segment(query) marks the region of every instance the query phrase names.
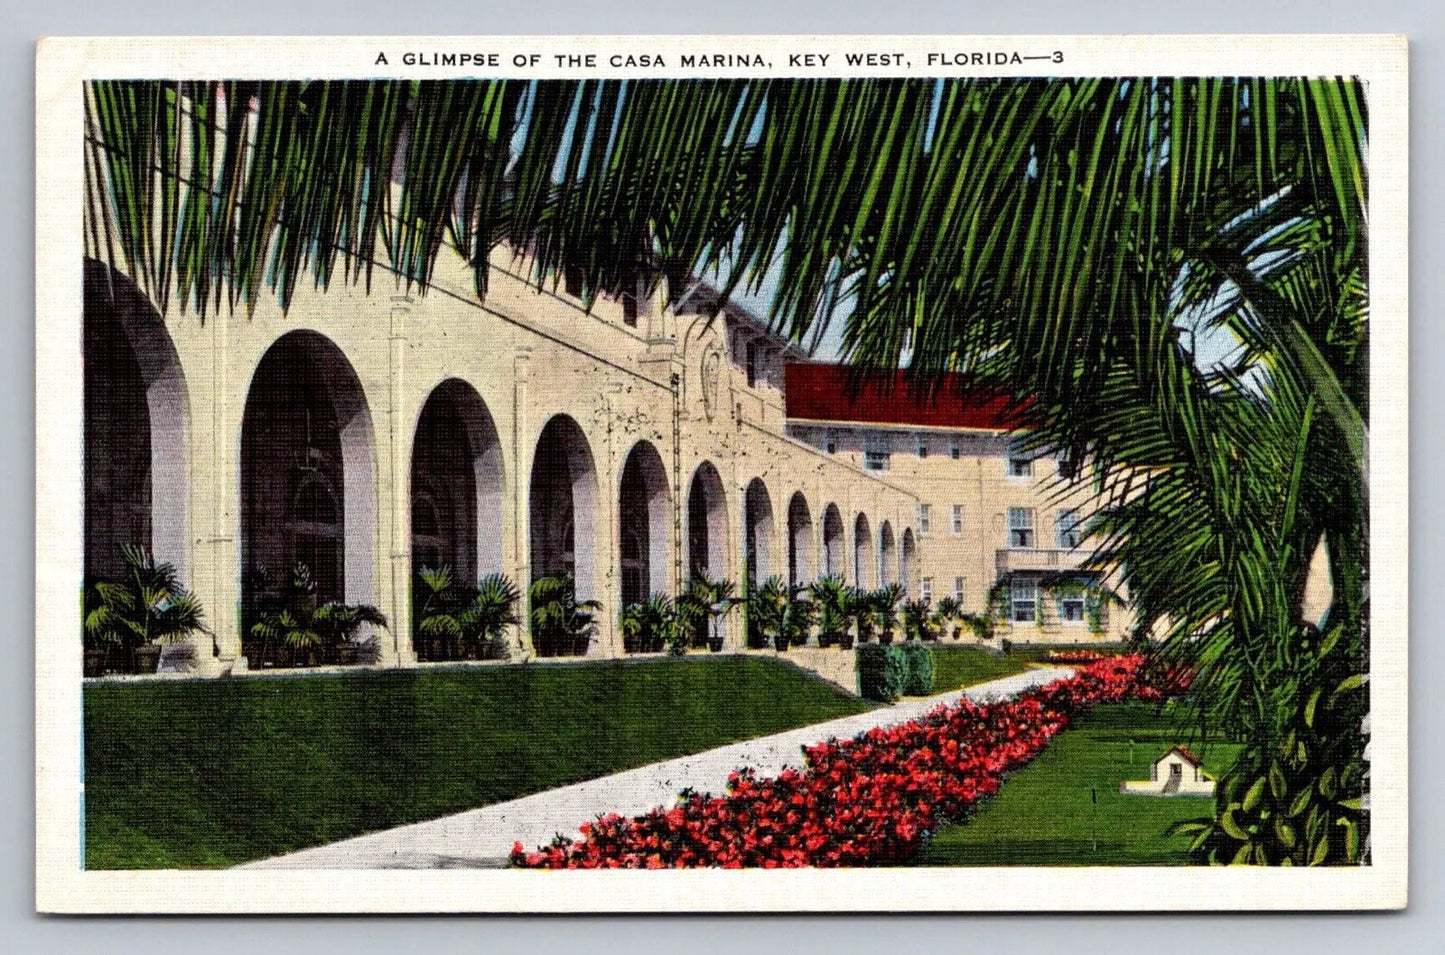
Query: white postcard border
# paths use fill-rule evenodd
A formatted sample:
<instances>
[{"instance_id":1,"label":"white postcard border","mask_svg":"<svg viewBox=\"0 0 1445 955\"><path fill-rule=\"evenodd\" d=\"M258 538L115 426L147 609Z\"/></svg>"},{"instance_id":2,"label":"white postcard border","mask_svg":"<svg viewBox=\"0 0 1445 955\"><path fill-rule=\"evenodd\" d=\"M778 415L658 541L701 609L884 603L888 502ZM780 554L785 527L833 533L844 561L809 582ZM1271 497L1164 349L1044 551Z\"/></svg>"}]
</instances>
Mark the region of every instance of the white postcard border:
<instances>
[{"instance_id":1,"label":"white postcard border","mask_svg":"<svg viewBox=\"0 0 1445 955\"><path fill-rule=\"evenodd\" d=\"M890 37L318 37L59 39L43 40L37 56L36 275L36 905L40 911L210 913L493 911L526 912L1024 910L1089 911L1401 908L1405 904L1407 865L1407 673L1408 591L1407 88L1405 42L1400 36L1298 36ZM80 285L75 264L82 257L81 82L98 77L284 78L521 76L658 78L758 75L745 70L676 68L676 56L684 52L760 52L772 61L771 75L809 76L1162 75L1356 75L1365 79L1370 110L1371 469L1372 631L1372 866L1343 869L992 868L646 872L414 871L85 871L81 867L80 657L72 651L79 624L73 582L80 578L81 502L79 350ZM375 64L376 53L473 50L502 53L498 68L474 69ZM1064 60L927 67L927 54L1059 51ZM842 68L843 51L905 50L912 68ZM609 65L611 55L670 53L664 70ZM597 67L554 66L549 57L591 52L598 56ZM804 68L788 65L790 53L831 54L828 65ZM511 57L538 55L519 67Z\"/></svg>"}]
</instances>

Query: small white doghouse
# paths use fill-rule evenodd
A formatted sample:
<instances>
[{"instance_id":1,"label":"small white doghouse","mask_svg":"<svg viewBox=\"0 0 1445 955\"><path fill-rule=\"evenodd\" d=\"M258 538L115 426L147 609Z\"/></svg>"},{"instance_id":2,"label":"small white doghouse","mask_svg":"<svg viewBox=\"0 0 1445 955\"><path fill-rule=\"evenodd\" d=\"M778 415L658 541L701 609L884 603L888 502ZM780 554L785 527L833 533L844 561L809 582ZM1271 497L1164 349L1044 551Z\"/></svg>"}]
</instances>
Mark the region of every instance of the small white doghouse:
<instances>
[{"instance_id":1,"label":"small white doghouse","mask_svg":"<svg viewBox=\"0 0 1445 955\"><path fill-rule=\"evenodd\" d=\"M1215 782L1213 777L1204 772L1201 761L1183 746L1175 746L1152 763L1149 781L1128 781L1120 783L1120 793L1125 794L1151 796L1210 796L1214 794Z\"/></svg>"}]
</instances>

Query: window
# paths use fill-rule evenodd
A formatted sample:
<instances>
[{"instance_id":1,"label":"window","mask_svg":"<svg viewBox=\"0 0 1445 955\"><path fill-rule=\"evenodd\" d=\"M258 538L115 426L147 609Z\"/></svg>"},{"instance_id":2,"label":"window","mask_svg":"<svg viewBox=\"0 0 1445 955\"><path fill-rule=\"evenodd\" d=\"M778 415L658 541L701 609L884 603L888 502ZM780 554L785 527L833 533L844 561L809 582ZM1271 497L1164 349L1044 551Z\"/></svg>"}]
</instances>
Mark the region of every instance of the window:
<instances>
[{"instance_id":1,"label":"window","mask_svg":"<svg viewBox=\"0 0 1445 955\"><path fill-rule=\"evenodd\" d=\"M932 577L923 577L921 580L921 588L920 597L924 604L928 605L932 604Z\"/></svg>"},{"instance_id":2,"label":"window","mask_svg":"<svg viewBox=\"0 0 1445 955\"><path fill-rule=\"evenodd\" d=\"M1075 509L1061 509L1056 514L1057 546L1061 549L1075 549L1081 545L1082 535L1078 513Z\"/></svg>"},{"instance_id":3,"label":"window","mask_svg":"<svg viewBox=\"0 0 1445 955\"><path fill-rule=\"evenodd\" d=\"M928 436L923 434L916 435L916 450L918 458L927 458L929 454L929 449Z\"/></svg>"},{"instance_id":4,"label":"window","mask_svg":"<svg viewBox=\"0 0 1445 955\"><path fill-rule=\"evenodd\" d=\"M747 382L748 386L752 387L756 385L759 372L759 350L756 342L750 341L745 345L745 363Z\"/></svg>"},{"instance_id":5,"label":"window","mask_svg":"<svg viewBox=\"0 0 1445 955\"><path fill-rule=\"evenodd\" d=\"M1067 480L1071 480L1076 477L1078 470L1077 464L1071 458L1066 455L1061 455L1058 460L1057 468L1059 476Z\"/></svg>"},{"instance_id":6,"label":"window","mask_svg":"<svg viewBox=\"0 0 1445 955\"><path fill-rule=\"evenodd\" d=\"M963 506L955 503L952 507L952 533L960 536L963 532Z\"/></svg>"},{"instance_id":7,"label":"window","mask_svg":"<svg viewBox=\"0 0 1445 955\"><path fill-rule=\"evenodd\" d=\"M1011 607L1010 620L1016 623L1027 623L1035 621L1037 609L1037 581L1030 579L1014 579L1010 585L1010 603Z\"/></svg>"},{"instance_id":8,"label":"window","mask_svg":"<svg viewBox=\"0 0 1445 955\"><path fill-rule=\"evenodd\" d=\"M926 503L919 503L918 516L919 531L920 535L928 535L931 529L930 510L930 505Z\"/></svg>"},{"instance_id":9,"label":"window","mask_svg":"<svg viewBox=\"0 0 1445 955\"><path fill-rule=\"evenodd\" d=\"M1007 473L1010 478L1027 478L1032 476L1033 472L1033 464L1032 459L1021 457L1015 457L1011 456L1008 460Z\"/></svg>"},{"instance_id":10,"label":"window","mask_svg":"<svg viewBox=\"0 0 1445 955\"><path fill-rule=\"evenodd\" d=\"M955 577L953 593L954 598L960 605L964 602L965 582L964 577Z\"/></svg>"},{"instance_id":11,"label":"window","mask_svg":"<svg viewBox=\"0 0 1445 955\"><path fill-rule=\"evenodd\" d=\"M581 270L574 268L564 268L564 285L567 295L574 297L581 297L583 290L583 282Z\"/></svg>"},{"instance_id":12,"label":"window","mask_svg":"<svg viewBox=\"0 0 1445 955\"><path fill-rule=\"evenodd\" d=\"M836 454L838 449L838 436L836 432L829 431L825 433L824 441L825 445L825 449L828 454Z\"/></svg>"},{"instance_id":13,"label":"window","mask_svg":"<svg viewBox=\"0 0 1445 955\"><path fill-rule=\"evenodd\" d=\"M1035 547L1034 529L1034 510L1029 508L1009 508L1008 514L1009 544L1011 548L1031 549Z\"/></svg>"},{"instance_id":14,"label":"window","mask_svg":"<svg viewBox=\"0 0 1445 955\"><path fill-rule=\"evenodd\" d=\"M957 439L951 439L950 444L949 451L951 459L955 460L959 460L961 456L961 450L959 442Z\"/></svg>"},{"instance_id":15,"label":"window","mask_svg":"<svg viewBox=\"0 0 1445 955\"><path fill-rule=\"evenodd\" d=\"M865 439L864 450L864 470L881 471L890 470L890 449L887 435L870 435Z\"/></svg>"},{"instance_id":16,"label":"window","mask_svg":"<svg viewBox=\"0 0 1445 955\"><path fill-rule=\"evenodd\" d=\"M640 310L638 295L625 293L621 297L624 324L633 328L637 327Z\"/></svg>"},{"instance_id":17,"label":"window","mask_svg":"<svg viewBox=\"0 0 1445 955\"><path fill-rule=\"evenodd\" d=\"M1082 623L1085 618L1084 597L1080 594L1064 594L1058 598L1058 615L1061 622L1066 623Z\"/></svg>"}]
</instances>

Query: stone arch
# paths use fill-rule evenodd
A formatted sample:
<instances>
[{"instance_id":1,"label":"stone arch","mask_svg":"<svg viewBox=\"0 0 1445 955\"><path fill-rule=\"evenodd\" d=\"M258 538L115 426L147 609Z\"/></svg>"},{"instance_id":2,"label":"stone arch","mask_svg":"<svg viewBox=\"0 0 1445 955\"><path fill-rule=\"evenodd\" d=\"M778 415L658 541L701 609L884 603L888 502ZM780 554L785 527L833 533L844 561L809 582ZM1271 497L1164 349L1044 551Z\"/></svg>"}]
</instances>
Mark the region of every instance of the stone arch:
<instances>
[{"instance_id":1,"label":"stone arch","mask_svg":"<svg viewBox=\"0 0 1445 955\"><path fill-rule=\"evenodd\" d=\"M146 548L157 561L171 564L189 584L188 482L187 477L190 422L188 391L177 350L161 317L141 291L127 277L94 260L83 261L82 367L83 415L84 572L86 579L114 577L122 572L120 545L131 544Z\"/></svg>"},{"instance_id":2,"label":"stone arch","mask_svg":"<svg viewBox=\"0 0 1445 955\"><path fill-rule=\"evenodd\" d=\"M412 448L410 500L411 514L411 548L413 573L425 567L449 566L457 583L471 584L484 575L503 571L503 517L504 471L501 445L495 424L483 400L471 385L453 377L442 382L429 395L418 417Z\"/></svg>"},{"instance_id":3,"label":"stone arch","mask_svg":"<svg viewBox=\"0 0 1445 955\"><path fill-rule=\"evenodd\" d=\"M855 582L859 588L870 589L876 586L876 579L874 561L874 550L870 523L866 515L860 512L855 519L854 528L854 554Z\"/></svg>"},{"instance_id":4,"label":"stone arch","mask_svg":"<svg viewBox=\"0 0 1445 955\"><path fill-rule=\"evenodd\" d=\"M713 579L726 576L728 523L724 485L717 469L710 461L704 461L696 468L689 486L687 509L688 572L690 577L705 575Z\"/></svg>"},{"instance_id":5,"label":"stone arch","mask_svg":"<svg viewBox=\"0 0 1445 955\"><path fill-rule=\"evenodd\" d=\"M885 519L881 526L879 534L879 552L880 586L887 586L898 582L897 556L895 538L891 523Z\"/></svg>"},{"instance_id":6,"label":"stone arch","mask_svg":"<svg viewBox=\"0 0 1445 955\"><path fill-rule=\"evenodd\" d=\"M619 481L619 571L620 607L645 601L651 594L671 592L670 533L672 510L670 489L661 456L650 442L643 440L636 443L626 457Z\"/></svg>"},{"instance_id":7,"label":"stone arch","mask_svg":"<svg viewBox=\"0 0 1445 955\"><path fill-rule=\"evenodd\" d=\"M549 576L562 576L571 578L578 600L595 599L596 591L595 542L599 525L597 518L597 481L594 460L586 435L574 419L563 413L548 420L538 437L531 473L529 513L532 581Z\"/></svg>"},{"instance_id":8,"label":"stone arch","mask_svg":"<svg viewBox=\"0 0 1445 955\"><path fill-rule=\"evenodd\" d=\"M283 581L296 563L305 564L311 572L318 601L341 600L351 603L376 603L373 578L378 523L373 425L360 380L340 348L319 332L301 330L282 335L264 354L251 377L242 423L241 446L241 528L244 605L251 605L267 586L262 573L274 584Z\"/></svg>"},{"instance_id":9,"label":"stone arch","mask_svg":"<svg viewBox=\"0 0 1445 955\"><path fill-rule=\"evenodd\" d=\"M914 575L917 560L915 538L912 528L906 528L903 534L900 564L900 578L906 594L911 596L914 590Z\"/></svg>"},{"instance_id":10,"label":"stone arch","mask_svg":"<svg viewBox=\"0 0 1445 955\"><path fill-rule=\"evenodd\" d=\"M815 576L813 556L813 522L803 492L795 492L790 499L788 517L788 580L790 585L796 586L811 582Z\"/></svg>"},{"instance_id":11,"label":"stone arch","mask_svg":"<svg viewBox=\"0 0 1445 955\"><path fill-rule=\"evenodd\" d=\"M771 575L771 554L773 515L770 494L761 478L754 478L746 487L744 505L745 544L744 551L744 568L748 585L754 589Z\"/></svg>"},{"instance_id":12,"label":"stone arch","mask_svg":"<svg viewBox=\"0 0 1445 955\"><path fill-rule=\"evenodd\" d=\"M829 503L825 508L823 522L823 551L824 555L823 566L826 575L842 578L846 577L846 568L844 560L844 530L841 514L836 504Z\"/></svg>"}]
</instances>

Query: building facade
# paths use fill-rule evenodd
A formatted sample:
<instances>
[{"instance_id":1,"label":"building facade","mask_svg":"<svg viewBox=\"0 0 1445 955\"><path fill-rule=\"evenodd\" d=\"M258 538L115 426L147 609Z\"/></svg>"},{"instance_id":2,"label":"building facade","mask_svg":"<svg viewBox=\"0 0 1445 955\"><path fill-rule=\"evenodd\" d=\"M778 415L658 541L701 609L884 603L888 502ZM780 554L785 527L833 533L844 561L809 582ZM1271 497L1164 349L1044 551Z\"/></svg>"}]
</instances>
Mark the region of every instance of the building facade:
<instances>
[{"instance_id":1,"label":"building facade","mask_svg":"<svg viewBox=\"0 0 1445 955\"><path fill-rule=\"evenodd\" d=\"M797 354L747 314L730 306L711 319L710 290L698 285L672 310L655 300L598 301L590 311L564 292L540 291L526 280L526 263L497 249L486 301L477 301L469 266L444 251L424 296L379 265L369 284L335 281L329 289L300 287L287 309L264 295L251 314L222 307L202 317L172 299L164 311L120 272L92 259L84 261L84 560L87 580L118 574L121 544L139 544L173 565L204 606L214 641L193 654L201 672L246 669L246 609L276 577L298 562L310 568L318 599L375 605L390 623L374 633L379 663L413 663L413 582L421 567L446 565L463 581L500 571L523 587L540 576L570 576L579 599L599 601L599 629L589 655L620 656L619 609L655 593L676 594L695 571L738 581L775 575L802 584L830 570L867 585L916 577L918 494L897 481L788 435L784 366ZM737 648L743 635L734 614L726 640ZM532 650L522 627L520 656Z\"/></svg>"},{"instance_id":2,"label":"building facade","mask_svg":"<svg viewBox=\"0 0 1445 955\"><path fill-rule=\"evenodd\" d=\"M1133 622L1110 575L1085 566L1090 549L1083 545L1084 523L1095 504L1091 483L1065 460L1026 455L1013 436L1018 426L1004 397L969 390L961 376L948 376L926 395L915 388L904 373L853 379L845 366L793 362L787 366L788 434L843 462L897 483L917 495L918 571L910 593L932 603L951 596L969 614L994 616L995 630L1017 643L1076 643L1123 640Z\"/></svg>"},{"instance_id":3,"label":"building facade","mask_svg":"<svg viewBox=\"0 0 1445 955\"><path fill-rule=\"evenodd\" d=\"M446 566L460 582L502 572L522 588L544 575L570 578L579 600L597 600L599 629L589 655L621 656L618 612L655 594L677 595L693 576L805 584L829 574L864 589L895 583L932 604L949 596L1016 642L1072 643L1120 639L1131 624L1105 575L1086 568L1081 527L1090 507L1088 486L1062 462L1017 454L1006 400L968 391L956 376L925 399L898 377L853 388L847 367L810 362L763 323L697 282L669 309L665 296L597 301L590 310L564 290L540 290L528 280L527 261L498 248L486 299L478 301L469 265L444 250L426 294L410 289L381 263L369 283L335 281L328 290L302 285L286 308L264 295L251 314L223 307L202 316L171 299L165 310L115 269L88 258L84 264L84 560L87 581L119 574L121 545L140 545L172 565L206 608L211 652L190 652L202 671L237 672L258 661L246 640L249 609L296 563L308 567L318 599L374 605L390 623L374 634L379 663L412 664L416 572ZM735 614L727 622L726 644L740 648L744 630ZM525 626L516 637L521 659L533 653Z\"/></svg>"}]
</instances>

